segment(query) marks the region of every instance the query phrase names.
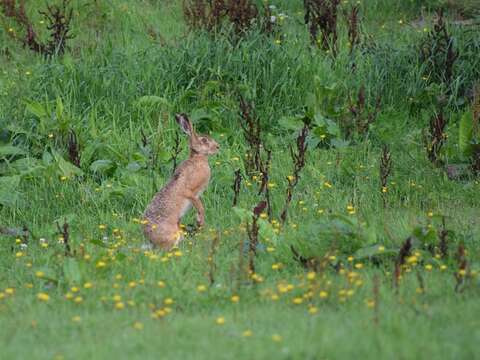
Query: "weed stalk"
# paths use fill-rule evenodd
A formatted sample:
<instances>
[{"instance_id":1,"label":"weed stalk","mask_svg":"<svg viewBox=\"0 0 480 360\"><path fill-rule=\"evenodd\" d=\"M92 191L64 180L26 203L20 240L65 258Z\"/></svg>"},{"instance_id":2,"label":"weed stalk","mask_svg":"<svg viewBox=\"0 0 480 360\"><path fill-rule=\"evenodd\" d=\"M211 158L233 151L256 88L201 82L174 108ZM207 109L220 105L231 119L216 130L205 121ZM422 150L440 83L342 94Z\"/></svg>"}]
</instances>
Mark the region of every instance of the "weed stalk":
<instances>
[{"instance_id":1,"label":"weed stalk","mask_svg":"<svg viewBox=\"0 0 480 360\"><path fill-rule=\"evenodd\" d=\"M463 290L462 286L465 282L466 279L468 275L468 261L466 257L466 255L465 248L463 244L459 244L457 251L456 257L458 270L456 271L454 275L456 280L455 291L456 292L460 292Z\"/></svg>"},{"instance_id":2,"label":"weed stalk","mask_svg":"<svg viewBox=\"0 0 480 360\"><path fill-rule=\"evenodd\" d=\"M75 166L80 167L80 162L81 158L80 151L80 146L78 142L77 136L74 130L71 130L69 134L68 141L68 153L70 161L75 165Z\"/></svg>"},{"instance_id":3,"label":"weed stalk","mask_svg":"<svg viewBox=\"0 0 480 360\"><path fill-rule=\"evenodd\" d=\"M254 275L255 271L255 259L257 251L259 227L258 224L258 219L260 215L265 209L267 205L266 201L262 201L253 209L252 216L252 221L251 226L247 221L247 232L249 239L249 273Z\"/></svg>"},{"instance_id":4,"label":"weed stalk","mask_svg":"<svg viewBox=\"0 0 480 360\"><path fill-rule=\"evenodd\" d=\"M337 40L338 36L337 31L337 16L340 0L304 0L304 4L305 14L304 19L305 23L308 27L312 44L317 46L326 51L331 51L332 55L335 57L337 53Z\"/></svg>"},{"instance_id":5,"label":"weed stalk","mask_svg":"<svg viewBox=\"0 0 480 360\"><path fill-rule=\"evenodd\" d=\"M261 126L259 117L251 113L252 111L253 105L247 102L244 98L240 96L239 104L240 108L240 115L242 120L240 123L244 136L249 148L247 152L246 167L247 174L261 171L261 149L262 145L261 136Z\"/></svg>"},{"instance_id":6,"label":"weed stalk","mask_svg":"<svg viewBox=\"0 0 480 360\"><path fill-rule=\"evenodd\" d=\"M349 46L349 51L351 56L354 51L355 47L360 44L360 37L359 28L360 22L358 14L359 14L359 5L353 5L348 13L345 13L345 16L347 24L347 30Z\"/></svg>"},{"instance_id":7,"label":"weed stalk","mask_svg":"<svg viewBox=\"0 0 480 360\"><path fill-rule=\"evenodd\" d=\"M388 145L385 144L382 148L382 154L380 160L380 191L384 209L387 204L388 180L391 173L392 167L391 153L390 153Z\"/></svg>"},{"instance_id":8,"label":"weed stalk","mask_svg":"<svg viewBox=\"0 0 480 360\"><path fill-rule=\"evenodd\" d=\"M65 250L64 255L70 257L74 256L73 255L70 244L70 238L69 225L68 223L65 219L62 227L58 222L56 223L57 227L58 233L61 237Z\"/></svg>"},{"instance_id":9,"label":"weed stalk","mask_svg":"<svg viewBox=\"0 0 480 360\"><path fill-rule=\"evenodd\" d=\"M427 157L434 165L439 166L443 163L440 158L440 153L446 139L445 129L447 124L447 118L445 117L442 104L439 104L440 108L438 112L431 117L429 124L429 128L426 137L426 143Z\"/></svg>"},{"instance_id":10,"label":"weed stalk","mask_svg":"<svg viewBox=\"0 0 480 360\"><path fill-rule=\"evenodd\" d=\"M294 164L293 175L287 176L288 186L287 186L285 202L284 207L280 216L282 224L284 224L287 218L288 208L291 202L294 189L298 183L301 171L305 165L306 159L306 154L308 146L306 141L309 129L306 123L299 133L296 140L296 146L297 148L296 153L291 146L290 148L290 152L292 160Z\"/></svg>"},{"instance_id":11,"label":"weed stalk","mask_svg":"<svg viewBox=\"0 0 480 360\"><path fill-rule=\"evenodd\" d=\"M394 285L396 289L396 290L398 294L399 284L402 272L402 267L404 266L406 259L410 254L412 246L412 240L409 236L406 240L401 247L395 263L394 278Z\"/></svg>"},{"instance_id":12,"label":"weed stalk","mask_svg":"<svg viewBox=\"0 0 480 360\"><path fill-rule=\"evenodd\" d=\"M242 170L238 169L234 172L234 179L233 183L232 188L234 192L234 197L232 207L234 207L237 205L240 191L241 187L241 183L242 179L241 171Z\"/></svg>"},{"instance_id":13,"label":"weed stalk","mask_svg":"<svg viewBox=\"0 0 480 360\"><path fill-rule=\"evenodd\" d=\"M211 245L210 247L208 259L209 267L208 278L209 276L209 283L211 287L214 284L215 280L216 264L214 259L219 242L219 234L217 233L212 239Z\"/></svg>"},{"instance_id":14,"label":"weed stalk","mask_svg":"<svg viewBox=\"0 0 480 360\"><path fill-rule=\"evenodd\" d=\"M19 0L18 6L16 0L0 0L1 7L5 16L14 20L19 26L23 28L25 35L23 39L19 39L26 47L35 52L46 56L63 55L67 47L67 41L75 37L71 34L71 23L73 16L73 9L70 5L70 0L62 0L61 5L46 5L46 10L38 12L47 20L47 28L50 33L50 39L46 42L42 42L34 29L32 22L26 13L25 6L25 0ZM8 31L11 37L18 39L15 33Z\"/></svg>"},{"instance_id":15,"label":"weed stalk","mask_svg":"<svg viewBox=\"0 0 480 360\"><path fill-rule=\"evenodd\" d=\"M261 182L259 190L258 195L264 194L267 205L267 211L270 221L273 217L273 212L271 204L270 189L268 185L270 176L269 173L271 165L271 150L264 148L267 155L264 161L260 155L260 164Z\"/></svg>"}]
</instances>

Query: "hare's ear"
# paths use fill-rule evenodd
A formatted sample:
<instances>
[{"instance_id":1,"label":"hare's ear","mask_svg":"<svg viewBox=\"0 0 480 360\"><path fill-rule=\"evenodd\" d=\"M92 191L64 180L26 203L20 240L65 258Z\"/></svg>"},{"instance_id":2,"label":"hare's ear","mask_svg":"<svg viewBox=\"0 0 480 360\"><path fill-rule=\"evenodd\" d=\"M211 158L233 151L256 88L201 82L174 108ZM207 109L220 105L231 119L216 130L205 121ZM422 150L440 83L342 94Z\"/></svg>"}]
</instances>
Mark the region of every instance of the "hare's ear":
<instances>
[{"instance_id":1,"label":"hare's ear","mask_svg":"<svg viewBox=\"0 0 480 360\"><path fill-rule=\"evenodd\" d=\"M192 136L194 133L192 125L190 121L187 117L187 115L182 113L183 114L176 114L175 116L176 120L182 129L187 135Z\"/></svg>"}]
</instances>

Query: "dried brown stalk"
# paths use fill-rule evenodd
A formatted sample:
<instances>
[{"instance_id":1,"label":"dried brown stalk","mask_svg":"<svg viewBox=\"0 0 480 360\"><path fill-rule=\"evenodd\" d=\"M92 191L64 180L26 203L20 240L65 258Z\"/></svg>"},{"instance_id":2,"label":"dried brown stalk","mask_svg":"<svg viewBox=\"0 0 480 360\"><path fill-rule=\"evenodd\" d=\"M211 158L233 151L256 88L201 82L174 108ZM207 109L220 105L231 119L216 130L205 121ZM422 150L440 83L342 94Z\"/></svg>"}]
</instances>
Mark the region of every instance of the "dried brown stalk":
<instances>
[{"instance_id":1,"label":"dried brown stalk","mask_svg":"<svg viewBox=\"0 0 480 360\"><path fill-rule=\"evenodd\" d=\"M466 279L468 275L468 261L466 257L466 255L465 248L463 244L459 244L457 251L456 257L458 269L454 276L455 276L456 281L455 290L456 292L460 292L463 290L462 286L465 282Z\"/></svg>"},{"instance_id":2,"label":"dried brown stalk","mask_svg":"<svg viewBox=\"0 0 480 360\"><path fill-rule=\"evenodd\" d=\"M382 154L380 160L380 182L381 184L380 191L382 198L383 206L386 207L387 199L386 195L388 190L388 179L391 173L392 167L391 153L390 153L388 145L384 145L382 149Z\"/></svg>"},{"instance_id":3,"label":"dried brown stalk","mask_svg":"<svg viewBox=\"0 0 480 360\"><path fill-rule=\"evenodd\" d=\"M58 222L56 223L58 232L61 237L63 241L63 244L65 248L65 253L64 251L65 256L73 257L71 256L75 255L72 252L70 244L70 240L69 225L66 220L65 220L61 228Z\"/></svg>"},{"instance_id":4,"label":"dried brown stalk","mask_svg":"<svg viewBox=\"0 0 480 360\"><path fill-rule=\"evenodd\" d=\"M216 234L213 238L212 240L208 258L209 268L208 276L209 278L209 283L211 287L215 283L215 278L216 264L214 259L219 242L219 238L220 238L219 234Z\"/></svg>"},{"instance_id":5,"label":"dried brown stalk","mask_svg":"<svg viewBox=\"0 0 480 360\"><path fill-rule=\"evenodd\" d=\"M358 14L359 14L359 5L353 5L348 13L345 13L345 17L347 22L347 30L349 42L350 54L352 54L356 46L360 43L359 22L360 22Z\"/></svg>"},{"instance_id":6,"label":"dried brown stalk","mask_svg":"<svg viewBox=\"0 0 480 360\"><path fill-rule=\"evenodd\" d=\"M444 115L443 110L443 106L441 106L439 112L430 118L429 127L426 138L426 147L428 159L435 165L441 165L440 152L445 142L446 137L445 130L447 123L447 119Z\"/></svg>"},{"instance_id":7,"label":"dried brown stalk","mask_svg":"<svg viewBox=\"0 0 480 360\"><path fill-rule=\"evenodd\" d=\"M76 134L73 130L71 130L69 135L68 142L68 153L70 161L75 165L75 166L80 167L80 147Z\"/></svg>"},{"instance_id":8,"label":"dried brown stalk","mask_svg":"<svg viewBox=\"0 0 480 360\"><path fill-rule=\"evenodd\" d=\"M240 115L242 120L240 123L246 141L249 147L246 160L246 170L248 174L261 171L261 149L262 145L261 136L261 126L259 117L254 114L253 111L254 105L248 102L242 97L240 96L239 104L240 108Z\"/></svg>"},{"instance_id":9,"label":"dried brown stalk","mask_svg":"<svg viewBox=\"0 0 480 360\"><path fill-rule=\"evenodd\" d=\"M252 210L252 221L251 226L247 221L247 232L249 239L249 272L253 275L255 272L255 259L257 251L257 246L259 241L258 236L259 232L258 219L260 215L265 209L267 205L266 201L262 201Z\"/></svg>"},{"instance_id":10,"label":"dried brown stalk","mask_svg":"<svg viewBox=\"0 0 480 360\"><path fill-rule=\"evenodd\" d=\"M398 292L399 283L402 272L402 268L405 263L406 259L410 254L412 246L412 240L409 236L405 241L400 249L398 256L395 263L394 278L394 285Z\"/></svg>"},{"instance_id":11,"label":"dried brown stalk","mask_svg":"<svg viewBox=\"0 0 480 360\"><path fill-rule=\"evenodd\" d=\"M46 5L47 10L38 12L47 20L47 28L50 32L50 39L44 43L40 41L38 36L34 29L32 22L26 13L25 6L25 0L19 0L17 6L17 0L0 0L1 8L5 16L14 20L22 29L26 33L22 39L18 39L14 31L8 31L10 36L21 41L23 45L35 52L46 56L61 55L65 52L67 45L67 41L74 37L71 33L71 23L73 16L73 8L70 7L70 0L63 0L61 5Z\"/></svg>"},{"instance_id":12,"label":"dried brown stalk","mask_svg":"<svg viewBox=\"0 0 480 360\"><path fill-rule=\"evenodd\" d=\"M297 137L296 142L296 153L291 146L290 149L290 153L294 164L293 175L287 176L288 186L287 186L285 202L284 207L280 216L281 222L285 223L289 206L292 199L294 189L298 183L300 177L300 173L304 166L305 166L306 156L308 145L306 141L309 130L307 125L305 124Z\"/></svg>"},{"instance_id":13,"label":"dried brown stalk","mask_svg":"<svg viewBox=\"0 0 480 360\"><path fill-rule=\"evenodd\" d=\"M232 206L234 207L237 205L239 194L240 191L242 178L241 171L242 170L238 169L234 172L234 181L232 187L232 188L234 192L234 197Z\"/></svg>"},{"instance_id":14,"label":"dried brown stalk","mask_svg":"<svg viewBox=\"0 0 480 360\"><path fill-rule=\"evenodd\" d=\"M324 50L331 51L335 57L337 53L337 40L338 36L337 31L337 16L340 0L304 0L305 15L304 20L308 27L312 44L318 46Z\"/></svg>"}]
</instances>

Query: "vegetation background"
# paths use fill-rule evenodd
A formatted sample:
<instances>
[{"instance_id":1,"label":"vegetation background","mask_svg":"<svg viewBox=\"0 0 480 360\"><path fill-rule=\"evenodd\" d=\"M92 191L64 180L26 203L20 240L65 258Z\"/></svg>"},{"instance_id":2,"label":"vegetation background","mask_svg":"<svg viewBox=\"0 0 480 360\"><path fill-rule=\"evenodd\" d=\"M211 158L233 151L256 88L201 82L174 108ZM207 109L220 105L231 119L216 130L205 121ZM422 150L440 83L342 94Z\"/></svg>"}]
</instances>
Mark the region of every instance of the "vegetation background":
<instances>
[{"instance_id":1,"label":"vegetation background","mask_svg":"<svg viewBox=\"0 0 480 360\"><path fill-rule=\"evenodd\" d=\"M479 241L480 103L480 6L476 0L271 1L267 2L116 0L28 1L0 0L0 342L4 358L268 358L313 359L358 357L379 358L475 358L480 337ZM178 249L167 252L143 249L142 213L155 192L169 179L176 164L187 156L187 143L174 121L175 112L188 113L198 131L209 134L221 144L221 152L211 159L212 181L203 196L207 226L195 230L193 210L184 220L187 236Z\"/></svg>"}]
</instances>

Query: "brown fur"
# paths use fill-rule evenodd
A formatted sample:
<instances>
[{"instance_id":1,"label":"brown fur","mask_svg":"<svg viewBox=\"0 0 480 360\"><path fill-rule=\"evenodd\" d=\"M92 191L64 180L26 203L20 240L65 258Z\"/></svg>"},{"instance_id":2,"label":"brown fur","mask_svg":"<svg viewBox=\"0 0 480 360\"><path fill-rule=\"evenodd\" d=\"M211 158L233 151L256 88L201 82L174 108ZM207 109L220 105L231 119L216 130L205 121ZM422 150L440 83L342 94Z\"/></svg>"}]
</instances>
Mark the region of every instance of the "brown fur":
<instances>
[{"instance_id":1,"label":"brown fur","mask_svg":"<svg viewBox=\"0 0 480 360\"><path fill-rule=\"evenodd\" d=\"M200 196L207 186L210 178L210 168L208 162L208 156L216 153L219 146L214 140L204 135L197 135L188 119L184 114L176 115L177 122L189 136L190 156L176 170L171 180L156 194L146 210L144 216L146 223L144 227L144 232L147 238L155 245L167 250L179 243L182 239L182 232L179 225L181 217L187 212L192 204L197 210L197 225L204 226L204 208Z\"/></svg>"}]
</instances>

